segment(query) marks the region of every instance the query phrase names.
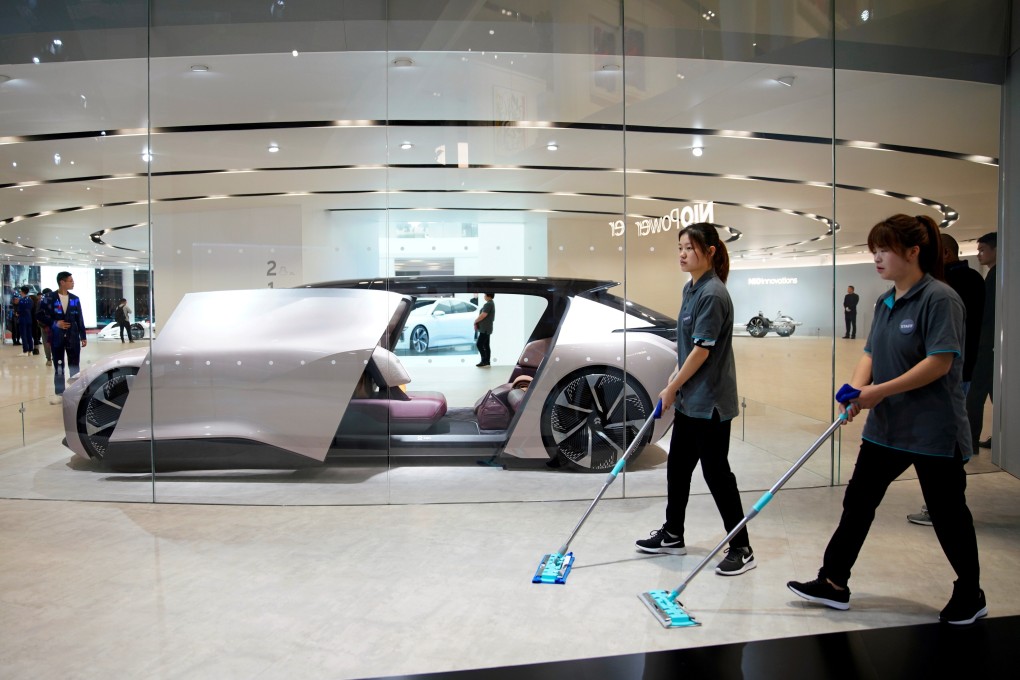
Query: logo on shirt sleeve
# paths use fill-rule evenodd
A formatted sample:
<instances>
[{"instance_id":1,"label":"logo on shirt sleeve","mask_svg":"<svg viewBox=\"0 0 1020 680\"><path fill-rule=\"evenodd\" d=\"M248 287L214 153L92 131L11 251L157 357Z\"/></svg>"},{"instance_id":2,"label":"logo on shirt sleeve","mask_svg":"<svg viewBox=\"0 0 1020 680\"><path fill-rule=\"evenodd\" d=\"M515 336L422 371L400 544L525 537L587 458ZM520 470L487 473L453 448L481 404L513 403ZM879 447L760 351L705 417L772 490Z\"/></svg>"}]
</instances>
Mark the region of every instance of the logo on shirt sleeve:
<instances>
[{"instance_id":1,"label":"logo on shirt sleeve","mask_svg":"<svg viewBox=\"0 0 1020 680\"><path fill-rule=\"evenodd\" d=\"M908 335L914 332L916 325L914 319L905 319L899 323L899 328L900 332L905 335Z\"/></svg>"}]
</instances>

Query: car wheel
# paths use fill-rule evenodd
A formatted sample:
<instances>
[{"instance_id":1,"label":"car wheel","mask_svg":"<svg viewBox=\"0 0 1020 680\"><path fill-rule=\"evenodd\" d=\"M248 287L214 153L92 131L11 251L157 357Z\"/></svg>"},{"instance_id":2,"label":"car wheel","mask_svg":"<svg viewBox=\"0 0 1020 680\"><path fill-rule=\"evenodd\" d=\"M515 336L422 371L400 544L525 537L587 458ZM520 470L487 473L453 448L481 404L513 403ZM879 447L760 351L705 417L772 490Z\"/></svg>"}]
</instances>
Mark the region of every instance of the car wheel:
<instances>
[{"instance_id":1,"label":"car wheel","mask_svg":"<svg viewBox=\"0 0 1020 680\"><path fill-rule=\"evenodd\" d=\"M754 316L746 325L747 332L753 337L759 338L765 336L770 328L767 320L760 316Z\"/></svg>"},{"instance_id":2,"label":"car wheel","mask_svg":"<svg viewBox=\"0 0 1020 680\"><path fill-rule=\"evenodd\" d=\"M419 325L414 328L410 335L410 348L412 353L423 353L427 351L429 347L429 334L427 329L423 326Z\"/></svg>"},{"instance_id":3,"label":"car wheel","mask_svg":"<svg viewBox=\"0 0 1020 680\"><path fill-rule=\"evenodd\" d=\"M792 335L795 330L795 326L782 326L776 328L775 332L782 337L788 337Z\"/></svg>"},{"instance_id":4,"label":"car wheel","mask_svg":"<svg viewBox=\"0 0 1020 680\"><path fill-rule=\"evenodd\" d=\"M559 465L565 464L576 470L596 472L610 470L624 453L652 412L652 405L646 392L632 376L627 376L619 369L608 367L589 367L570 374L559 383L546 399L541 422L543 441L551 458ZM652 437L649 431L629 460L634 460Z\"/></svg>"},{"instance_id":5,"label":"car wheel","mask_svg":"<svg viewBox=\"0 0 1020 680\"><path fill-rule=\"evenodd\" d=\"M143 327L139 323L135 323L130 326L130 335L132 339L136 340L140 340L144 338L145 332Z\"/></svg>"},{"instance_id":6,"label":"car wheel","mask_svg":"<svg viewBox=\"0 0 1020 680\"><path fill-rule=\"evenodd\" d=\"M101 460L105 457L110 438L118 422L138 368L127 368L123 367L107 371L89 385L79 403L77 420L79 436L85 449L92 458Z\"/></svg>"}]
</instances>

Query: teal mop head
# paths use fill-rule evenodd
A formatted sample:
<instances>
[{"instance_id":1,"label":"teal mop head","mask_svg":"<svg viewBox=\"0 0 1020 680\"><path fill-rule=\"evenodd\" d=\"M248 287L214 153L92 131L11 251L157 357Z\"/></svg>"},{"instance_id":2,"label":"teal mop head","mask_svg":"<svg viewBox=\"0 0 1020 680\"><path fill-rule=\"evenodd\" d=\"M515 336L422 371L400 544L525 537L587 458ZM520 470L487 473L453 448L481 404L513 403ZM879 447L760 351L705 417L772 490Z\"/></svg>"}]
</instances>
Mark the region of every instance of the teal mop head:
<instances>
[{"instance_id":1,"label":"teal mop head","mask_svg":"<svg viewBox=\"0 0 1020 680\"><path fill-rule=\"evenodd\" d=\"M672 592L663 590L645 592L637 597L646 605L663 627L668 628L700 626L698 622L682 608L681 604L670 597Z\"/></svg>"},{"instance_id":2,"label":"teal mop head","mask_svg":"<svg viewBox=\"0 0 1020 680\"><path fill-rule=\"evenodd\" d=\"M565 555L558 553L553 553L544 555L532 580L535 583L564 584L574 561L574 555L571 551Z\"/></svg>"}]
</instances>

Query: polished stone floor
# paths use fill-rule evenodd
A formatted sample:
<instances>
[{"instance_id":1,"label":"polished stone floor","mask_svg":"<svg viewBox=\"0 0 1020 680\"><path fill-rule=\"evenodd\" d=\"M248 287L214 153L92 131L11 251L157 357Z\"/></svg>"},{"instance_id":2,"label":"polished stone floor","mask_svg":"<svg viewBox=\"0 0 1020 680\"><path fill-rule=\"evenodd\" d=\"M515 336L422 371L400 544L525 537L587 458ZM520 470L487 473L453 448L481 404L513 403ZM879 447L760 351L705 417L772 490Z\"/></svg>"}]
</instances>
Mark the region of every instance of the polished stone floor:
<instances>
[{"instance_id":1,"label":"polished stone floor","mask_svg":"<svg viewBox=\"0 0 1020 680\"><path fill-rule=\"evenodd\" d=\"M860 424L847 427L836 456L820 451L749 527L759 566L741 577L723 578L706 569L694 580L681 599L701 627L664 630L637 599L639 592L676 587L724 534L711 498L697 473L687 529L688 556L651 556L635 553L632 543L663 523L665 450L650 448L613 487L571 544L578 561L565 586L535 585L530 581L542 555L558 549L602 483L602 476L446 463L406 465L393 461L301 471L234 471L150 475L113 473L77 463L63 445L58 409L47 404L51 376L40 357L24 357L8 344L0 353L0 674L14 678L364 678L489 668L505 674L476 677L548 677L516 666L574 661L557 670L586 677L638 677L604 673L637 657L664 660L679 673L694 666L690 656L654 655L766 640L819 640L827 634L846 634L851 645L862 645L856 634L888 629L926 630L951 594L953 575L930 528L909 524L904 517L920 508L920 490L909 472L891 486L851 579L852 609L842 613L807 604L785 589L786 580L812 578L840 512L843 488L828 485L832 466L844 481L853 464ZM827 425L831 342L812 339L743 340L737 339L743 415L734 425L731 456L747 509ZM1020 559L1020 481L997 468L987 451L968 464L968 497L975 519L991 618L1020 615L1015 565ZM440 379L451 402L471 400L498 376L496 370L453 373L440 361L412 366L419 383ZM848 375L860 347L839 347L836 369ZM93 343L86 349L85 362L121 348L118 343Z\"/></svg>"},{"instance_id":2,"label":"polished stone floor","mask_svg":"<svg viewBox=\"0 0 1020 680\"><path fill-rule=\"evenodd\" d=\"M722 527L710 496L692 497L687 534L689 556L647 556L634 552L633 542L661 524L664 503L658 498L611 499L599 505L573 544L577 562L565 585L533 585L530 580L542 555L557 549L585 508L586 502L528 502L369 506L245 506L18 500L0 500L0 676L15 678L359 678L517 665L931 623L949 598L954 577L930 528L908 524L904 515L915 510L919 493L916 480L895 481L881 507L852 579L852 609L843 613L808 604L785 589L786 580L812 578L840 511L842 488L828 487L783 490L749 527L759 567L730 579L703 570L681 598L701 627L664 630L637 598L640 592L675 587L721 538ZM1020 480L999 472L970 475L968 492L982 557L982 581L993 617L1020 614L1015 565L1020 561Z\"/></svg>"}]
</instances>

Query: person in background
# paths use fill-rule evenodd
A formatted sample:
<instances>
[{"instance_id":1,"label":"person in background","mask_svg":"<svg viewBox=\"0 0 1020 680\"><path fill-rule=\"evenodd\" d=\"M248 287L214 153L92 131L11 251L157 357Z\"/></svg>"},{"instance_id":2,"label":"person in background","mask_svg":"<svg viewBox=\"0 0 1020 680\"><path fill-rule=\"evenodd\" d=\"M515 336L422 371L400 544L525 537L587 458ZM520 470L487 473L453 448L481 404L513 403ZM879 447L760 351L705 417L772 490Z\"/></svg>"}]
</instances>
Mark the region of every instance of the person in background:
<instances>
[{"instance_id":1,"label":"person in background","mask_svg":"<svg viewBox=\"0 0 1020 680\"><path fill-rule=\"evenodd\" d=\"M494 326L495 308L493 300L494 298L494 293L484 293L485 302L482 306L478 315L474 322L474 327L477 332L477 347L480 353L481 361L475 366L480 367L490 367L491 351L490 339Z\"/></svg>"},{"instance_id":2,"label":"person in background","mask_svg":"<svg viewBox=\"0 0 1020 680\"><path fill-rule=\"evenodd\" d=\"M32 354L34 349L33 332L33 326L35 325L33 309L34 303L32 299L29 295L30 287L25 285L20 288L20 294L17 305L19 336L21 340L23 355L27 355ZM36 349L34 354L39 354Z\"/></svg>"},{"instance_id":3,"label":"person in background","mask_svg":"<svg viewBox=\"0 0 1020 680\"><path fill-rule=\"evenodd\" d=\"M959 295L963 303L966 317L965 324L966 328L962 377L962 385L965 394L968 392L978 353L978 343L981 332L985 293L985 284L980 274L975 270L971 269L966 261L959 258L959 243L950 235L942 233L940 238L946 283ZM933 525L926 506L922 506L921 512L907 515L907 519L912 523L927 526Z\"/></svg>"},{"instance_id":4,"label":"person in background","mask_svg":"<svg viewBox=\"0 0 1020 680\"><path fill-rule=\"evenodd\" d=\"M855 339L857 328L857 308L859 301L859 295L855 294L855 289L852 285L847 287L847 293L844 298L843 304L844 310L846 330L843 339Z\"/></svg>"},{"instance_id":5,"label":"person in background","mask_svg":"<svg viewBox=\"0 0 1020 680\"><path fill-rule=\"evenodd\" d=\"M991 448L991 436L984 440L980 440L986 400L993 399L992 386L994 359L995 331L996 262L997 254L997 233L991 232L978 238L977 257L979 264L989 268L984 280L985 290L981 330L970 388L967 394L967 413L976 454L982 448Z\"/></svg>"},{"instance_id":6,"label":"person in background","mask_svg":"<svg viewBox=\"0 0 1020 680\"><path fill-rule=\"evenodd\" d=\"M647 538L636 541L637 550L649 553L686 555L685 536L686 508L689 500L692 474L700 461L705 479L728 533L744 518L736 479L727 462L732 419L739 414L732 336L734 321L733 305L725 284L729 269L728 252L714 224L697 222L679 232L679 263L682 271L691 275L691 280L684 286L677 326L678 367L673 371L660 395L663 412L676 406L667 464L667 499L665 523ZM726 556L716 567L716 573L725 576L738 575L757 567L745 526L731 539Z\"/></svg>"},{"instance_id":7,"label":"person in background","mask_svg":"<svg viewBox=\"0 0 1020 680\"><path fill-rule=\"evenodd\" d=\"M52 360L51 331L48 325L44 322L40 316L39 310L46 300L52 293L52 289L44 288L37 301L35 310L36 318L36 326L39 330L40 336L40 343L44 349L46 360L46 366L52 366Z\"/></svg>"},{"instance_id":8,"label":"person in background","mask_svg":"<svg viewBox=\"0 0 1020 680\"><path fill-rule=\"evenodd\" d=\"M119 328L121 342L125 343L125 332L129 343L135 342L131 335L130 328L130 321L131 311L127 304L126 298L121 298L116 309L114 314L116 323Z\"/></svg>"},{"instance_id":9,"label":"person in background","mask_svg":"<svg viewBox=\"0 0 1020 680\"><path fill-rule=\"evenodd\" d=\"M855 469L844 494L842 518L827 545L817 579L806 582L789 581L786 586L799 597L839 610L850 609L848 581L888 486L912 465L916 472L937 538L957 576L951 598L939 615L940 622L964 626L989 613L981 586L978 549L972 516L966 501L966 476L963 465L972 453L962 383L963 354L965 339L964 307L961 298L942 280L943 265L938 227L930 217L898 214L876 224L867 237L879 276L894 285L877 299L869 340L848 384L861 391L858 398L838 408L850 420L869 408ZM910 578L909 566L901 569Z\"/></svg>"},{"instance_id":10,"label":"person in background","mask_svg":"<svg viewBox=\"0 0 1020 680\"><path fill-rule=\"evenodd\" d=\"M13 345L21 345L19 320L18 315L18 307L20 296L16 291L12 294L8 315L8 321Z\"/></svg>"},{"instance_id":11,"label":"person in background","mask_svg":"<svg viewBox=\"0 0 1020 680\"><path fill-rule=\"evenodd\" d=\"M72 377L78 374L80 362L80 350L88 345L80 298L70 292L74 286L74 280L71 273L64 271L57 274L58 291L47 297L47 301L40 305L40 317L50 327L53 358L55 395L50 402L58 405L65 388L65 360Z\"/></svg>"}]
</instances>

